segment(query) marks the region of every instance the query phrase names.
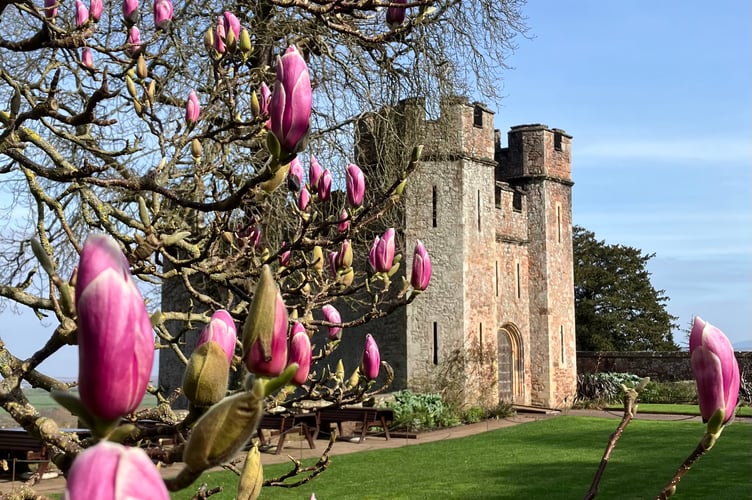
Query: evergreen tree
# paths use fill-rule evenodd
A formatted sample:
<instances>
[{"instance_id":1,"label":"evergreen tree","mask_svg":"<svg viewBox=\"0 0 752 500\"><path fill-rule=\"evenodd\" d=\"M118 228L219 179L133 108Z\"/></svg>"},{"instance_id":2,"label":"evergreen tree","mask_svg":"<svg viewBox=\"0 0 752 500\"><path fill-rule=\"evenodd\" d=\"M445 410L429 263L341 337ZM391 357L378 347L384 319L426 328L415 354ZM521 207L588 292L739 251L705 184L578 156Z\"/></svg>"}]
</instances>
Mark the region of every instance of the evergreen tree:
<instances>
[{"instance_id":1,"label":"evergreen tree","mask_svg":"<svg viewBox=\"0 0 752 500\"><path fill-rule=\"evenodd\" d=\"M654 351L679 350L672 333L677 318L668 313L666 307L669 300L664 290L656 290L650 280L650 274L646 268L648 262L656 254L648 254L637 248L623 245L613 245L597 239L594 233L575 225L573 236L576 329L578 351Z\"/></svg>"}]
</instances>

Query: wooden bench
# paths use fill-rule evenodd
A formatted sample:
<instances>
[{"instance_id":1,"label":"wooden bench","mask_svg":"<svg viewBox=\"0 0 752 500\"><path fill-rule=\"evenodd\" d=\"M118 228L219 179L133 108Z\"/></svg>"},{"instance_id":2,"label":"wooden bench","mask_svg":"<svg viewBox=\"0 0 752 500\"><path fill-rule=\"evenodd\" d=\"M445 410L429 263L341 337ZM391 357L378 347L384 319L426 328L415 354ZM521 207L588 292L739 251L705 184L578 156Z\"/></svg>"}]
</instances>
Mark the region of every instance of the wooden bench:
<instances>
[{"instance_id":1,"label":"wooden bench","mask_svg":"<svg viewBox=\"0 0 752 500\"><path fill-rule=\"evenodd\" d=\"M38 463L39 467L38 471L41 477L44 474L49 466L49 457L47 448L45 444L22 428L10 428L6 429L0 429L0 452L9 459L12 459L12 481L15 481L15 471L17 462L26 463Z\"/></svg>"},{"instance_id":2,"label":"wooden bench","mask_svg":"<svg viewBox=\"0 0 752 500\"><path fill-rule=\"evenodd\" d=\"M332 424L336 424L341 437L342 434L342 422L352 422L361 425L360 437L358 442L361 443L365 438L370 427L377 426L382 427L384 436L388 441L390 438L388 426L394 419L394 413L392 409L386 408L352 407L350 408L326 408L319 411L319 426L325 428Z\"/></svg>"},{"instance_id":3,"label":"wooden bench","mask_svg":"<svg viewBox=\"0 0 752 500\"><path fill-rule=\"evenodd\" d=\"M257 433L261 445L270 445L271 434L269 441L264 437L263 430L277 431L279 437L275 454L280 454L283 448L286 436L291 431L295 429L301 430L308 444L311 449L315 449L315 437L318 433L318 423L319 421L317 413L285 414L273 414L265 413L262 417L257 429Z\"/></svg>"}]
</instances>

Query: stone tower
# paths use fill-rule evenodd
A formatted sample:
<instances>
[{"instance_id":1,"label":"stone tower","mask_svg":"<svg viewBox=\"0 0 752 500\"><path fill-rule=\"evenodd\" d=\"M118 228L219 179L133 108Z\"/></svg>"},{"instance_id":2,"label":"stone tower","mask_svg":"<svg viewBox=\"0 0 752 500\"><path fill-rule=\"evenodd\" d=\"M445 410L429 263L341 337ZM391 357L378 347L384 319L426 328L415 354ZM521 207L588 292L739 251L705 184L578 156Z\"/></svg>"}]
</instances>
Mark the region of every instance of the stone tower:
<instances>
[{"instance_id":1,"label":"stone tower","mask_svg":"<svg viewBox=\"0 0 752 500\"><path fill-rule=\"evenodd\" d=\"M402 240L406 271L410 275L410 254L417 238L426 245L434 265L431 287L405 309L365 327L380 343L382 354L395 368L395 388L454 391L467 403L492 406L502 401L558 408L570 405L576 390L576 374L571 226L571 137L562 131L538 125L512 127L506 148L501 148L498 133L493 130L493 113L480 104L454 97L442 100L440 118L427 121L422 100L406 100L386 113L403 122L397 126L407 152L413 144L425 145L419 169L409 178L405 196ZM369 152L379 140L369 136ZM367 161L361 149L361 167Z\"/></svg>"},{"instance_id":2,"label":"stone tower","mask_svg":"<svg viewBox=\"0 0 752 500\"><path fill-rule=\"evenodd\" d=\"M558 129L549 129L543 124L512 127L508 135L508 147L503 149L497 144L496 186L500 223L497 227L497 257L506 272L501 276L512 283L501 297L499 321L499 378L501 395L509 394L514 401L519 397L535 405L554 407L570 406L576 389L576 363L572 240L571 157L571 136ZM508 367L503 366L507 360L512 364Z\"/></svg>"}]
</instances>

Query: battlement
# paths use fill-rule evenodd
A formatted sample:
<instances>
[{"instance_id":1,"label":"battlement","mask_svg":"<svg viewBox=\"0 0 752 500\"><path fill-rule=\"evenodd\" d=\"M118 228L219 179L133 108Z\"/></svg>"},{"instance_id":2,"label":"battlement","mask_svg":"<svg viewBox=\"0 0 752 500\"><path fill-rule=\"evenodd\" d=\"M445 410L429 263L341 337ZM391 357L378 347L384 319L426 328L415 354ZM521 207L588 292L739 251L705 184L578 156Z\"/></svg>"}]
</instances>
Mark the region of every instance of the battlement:
<instances>
[{"instance_id":1,"label":"battlement","mask_svg":"<svg viewBox=\"0 0 752 500\"><path fill-rule=\"evenodd\" d=\"M404 137L412 136L418 143L424 144L424 158L452 158L461 157L489 163L494 161L494 112L479 102L470 102L467 98L459 96L443 97L440 104L440 114L437 119L429 120L426 116L425 100L421 98L412 98L401 101L394 109L395 117L399 117L404 124Z\"/></svg>"},{"instance_id":2,"label":"battlement","mask_svg":"<svg viewBox=\"0 0 752 500\"><path fill-rule=\"evenodd\" d=\"M500 134L496 134L496 142L497 180L506 181L513 181L526 177L547 177L567 183L571 183L571 142L572 136L560 129L555 128L551 129L545 124L530 124L513 126L508 133L508 145L505 149L501 147Z\"/></svg>"}]
</instances>

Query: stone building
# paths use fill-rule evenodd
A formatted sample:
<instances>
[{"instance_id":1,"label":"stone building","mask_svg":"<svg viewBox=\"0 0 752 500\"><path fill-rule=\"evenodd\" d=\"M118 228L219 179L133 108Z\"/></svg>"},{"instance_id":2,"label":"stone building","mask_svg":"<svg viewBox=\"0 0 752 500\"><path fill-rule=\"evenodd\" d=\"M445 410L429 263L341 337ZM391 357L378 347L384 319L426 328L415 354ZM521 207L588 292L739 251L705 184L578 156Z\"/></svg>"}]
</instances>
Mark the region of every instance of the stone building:
<instances>
[{"instance_id":1,"label":"stone building","mask_svg":"<svg viewBox=\"0 0 752 500\"><path fill-rule=\"evenodd\" d=\"M404 230L401 240L409 277L410 254L417 238L424 242L433 262L433 277L429 289L409 306L388 317L365 326L378 340L383 357L395 368L395 388L459 391L465 403L492 406L501 401L555 408L570 406L576 391L576 362L572 247L571 172L571 136L541 124L512 127L508 134L508 146L502 149L499 131L493 129L493 113L482 105L457 98L443 100L439 119L428 121L422 100L408 100L375 116L397 121L397 134L407 152L413 144L425 145L419 169L408 179L402 223ZM358 162L367 168L375 168L379 142L373 117L360 125Z\"/></svg>"},{"instance_id":2,"label":"stone building","mask_svg":"<svg viewBox=\"0 0 752 500\"><path fill-rule=\"evenodd\" d=\"M501 148L501 136L493 127L493 113L483 106L458 97L442 101L440 118L428 121L423 101L414 99L365 117L358 125L356 162L374 177L389 171L387 163L405 164L413 145L425 145L418 170L409 177L402 211L393 225L404 228L398 237L404 257L401 271L409 276L412 250L416 239L423 241L431 256L434 273L429 288L411 304L386 317L348 330L338 351L349 371L359 364L366 332L372 333L380 346L382 358L391 364L396 375L391 389L452 392L464 403L492 407L501 401L548 407L566 407L572 403L576 389L576 372L571 203L571 135L539 124L513 127L508 134L508 147ZM184 367L175 356L161 355L159 384L169 390L180 385ZM162 300L191 304L184 292L165 286ZM183 350L189 353L199 332L192 332ZM340 304L344 320L349 320L345 304ZM314 342L325 342L321 332Z\"/></svg>"}]
</instances>

